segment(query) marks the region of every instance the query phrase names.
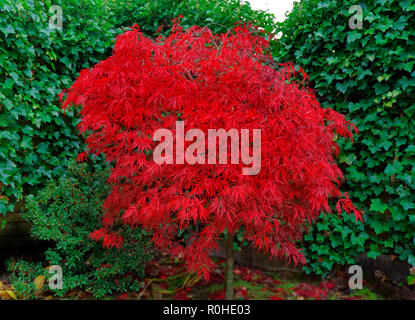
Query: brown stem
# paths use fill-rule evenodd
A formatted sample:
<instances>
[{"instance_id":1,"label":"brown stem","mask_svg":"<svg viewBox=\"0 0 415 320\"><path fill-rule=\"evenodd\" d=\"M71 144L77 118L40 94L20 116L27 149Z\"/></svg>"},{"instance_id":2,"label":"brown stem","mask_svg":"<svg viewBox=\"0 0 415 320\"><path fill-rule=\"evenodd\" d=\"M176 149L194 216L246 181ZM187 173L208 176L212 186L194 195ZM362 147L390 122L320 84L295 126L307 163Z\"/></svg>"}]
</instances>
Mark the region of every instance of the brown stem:
<instances>
[{"instance_id":1,"label":"brown stem","mask_svg":"<svg viewBox=\"0 0 415 320\"><path fill-rule=\"evenodd\" d=\"M234 265L233 244L233 238L234 238L233 234L228 233L226 239L226 284L225 299L228 300L233 300L233 294L234 274Z\"/></svg>"}]
</instances>

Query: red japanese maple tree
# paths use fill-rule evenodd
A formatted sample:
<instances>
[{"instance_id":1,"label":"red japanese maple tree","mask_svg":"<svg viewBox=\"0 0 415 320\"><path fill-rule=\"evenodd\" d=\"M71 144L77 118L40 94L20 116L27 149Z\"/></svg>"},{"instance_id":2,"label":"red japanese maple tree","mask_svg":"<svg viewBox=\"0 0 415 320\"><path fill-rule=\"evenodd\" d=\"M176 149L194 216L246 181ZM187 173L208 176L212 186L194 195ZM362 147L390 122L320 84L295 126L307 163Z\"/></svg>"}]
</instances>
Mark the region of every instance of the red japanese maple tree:
<instances>
[{"instance_id":1,"label":"red japanese maple tree","mask_svg":"<svg viewBox=\"0 0 415 320\"><path fill-rule=\"evenodd\" d=\"M62 93L63 108L80 105L80 132L89 134L86 139L88 150L79 156L104 154L113 167L109 182L113 184L113 188L105 203L106 212L102 219L103 227L90 236L96 240L103 239L106 247L122 246L122 234L117 233L117 225L124 224L139 226L152 232L154 245L175 255L182 254L190 271L208 277L212 264L210 254L223 234L227 234L230 240L238 229L249 243L273 256L285 257L295 263L304 262L304 256L295 244L322 211L330 212L329 198L338 198L337 211L354 212L357 220L362 218L346 194L340 193L339 186L343 176L335 161L339 148L334 139L335 134L351 138L355 127L340 114L331 109L322 109L312 91L306 86L307 75L301 70L297 72L292 64L274 65L270 56L268 36L249 24L237 26L228 33L215 35L207 28L194 27L184 30L179 23L174 23L168 36L155 39L146 38L137 26L117 37L112 56L89 69L83 70L71 88ZM242 175L243 164L235 164L230 161L225 164L156 164L151 154L157 144L152 137L157 129L166 128L174 132L176 120L182 120L187 128L198 128L205 132L211 128L261 129L261 171L256 175ZM191 226L193 231L186 242L178 234Z\"/></svg>"}]
</instances>

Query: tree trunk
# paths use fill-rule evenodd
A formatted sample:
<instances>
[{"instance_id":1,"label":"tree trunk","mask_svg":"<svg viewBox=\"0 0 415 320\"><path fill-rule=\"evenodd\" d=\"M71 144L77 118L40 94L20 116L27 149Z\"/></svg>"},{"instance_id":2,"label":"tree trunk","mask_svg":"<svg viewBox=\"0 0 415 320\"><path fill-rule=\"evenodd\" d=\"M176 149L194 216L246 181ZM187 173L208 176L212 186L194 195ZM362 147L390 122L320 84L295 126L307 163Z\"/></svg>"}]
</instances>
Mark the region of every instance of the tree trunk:
<instances>
[{"instance_id":1,"label":"tree trunk","mask_svg":"<svg viewBox=\"0 0 415 320\"><path fill-rule=\"evenodd\" d=\"M226 284L225 299L228 300L233 300L233 294L234 272L234 265L233 244L233 234L228 233L226 239Z\"/></svg>"}]
</instances>

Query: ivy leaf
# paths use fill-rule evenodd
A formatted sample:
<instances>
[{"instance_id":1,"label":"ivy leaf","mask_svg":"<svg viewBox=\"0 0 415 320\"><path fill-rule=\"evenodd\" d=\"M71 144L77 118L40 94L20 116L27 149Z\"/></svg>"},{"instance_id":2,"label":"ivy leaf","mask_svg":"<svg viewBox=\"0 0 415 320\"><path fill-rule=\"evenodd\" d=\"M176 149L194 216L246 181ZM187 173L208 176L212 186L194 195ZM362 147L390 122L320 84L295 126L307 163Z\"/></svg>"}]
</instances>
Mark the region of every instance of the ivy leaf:
<instances>
[{"instance_id":1,"label":"ivy leaf","mask_svg":"<svg viewBox=\"0 0 415 320\"><path fill-rule=\"evenodd\" d=\"M339 83L336 83L336 86L337 90L338 90L344 94L346 91L348 87L348 83L347 82L341 83L337 82Z\"/></svg>"},{"instance_id":2,"label":"ivy leaf","mask_svg":"<svg viewBox=\"0 0 415 320\"><path fill-rule=\"evenodd\" d=\"M13 86L15 82L14 81L12 78L7 78L4 83L3 86L4 89L11 89Z\"/></svg>"},{"instance_id":3,"label":"ivy leaf","mask_svg":"<svg viewBox=\"0 0 415 320\"><path fill-rule=\"evenodd\" d=\"M405 199L407 200L403 200L399 202L400 204L404 209L404 210L408 210L413 209L415 208L415 203L412 201Z\"/></svg>"},{"instance_id":4,"label":"ivy leaf","mask_svg":"<svg viewBox=\"0 0 415 320\"><path fill-rule=\"evenodd\" d=\"M377 95L385 94L387 91L388 93L389 87L390 89L389 85L380 83L378 83L374 85L375 93Z\"/></svg>"},{"instance_id":5,"label":"ivy leaf","mask_svg":"<svg viewBox=\"0 0 415 320\"><path fill-rule=\"evenodd\" d=\"M388 205L384 203L379 199L373 199L371 202L370 210L373 211L384 213L388 208Z\"/></svg>"},{"instance_id":6,"label":"ivy leaf","mask_svg":"<svg viewBox=\"0 0 415 320\"><path fill-rule=\"evenodd\" d=\"M368 253L367 254L368 257L374 259L376 259L377 256L381 255L381 251L380 253L378 247L376 244L371 244L370 247L370 249Z\"/></svg>"},{"instance_id":7,"label":"ivy leaf","mask_svg":"<svg viewBox=\"0 0 415 320\"><path fill-rule=\"evenodd\" d=\"M392 175L402 172L404 168L402 164L400 162L396 161L392 164L388 164L384 170L385 174L389 176Z\"/></svg>"},{"instance_id":8,"label":"ivy leaf","mask_svg":"<svg viewBox=\"0 0 415 320\"><path fill-rule=\"evenodd\" d=\"M10 25L8 25L4 28L1 28L0 30L2 30L2 31L6 36L6 38L9 34L13 33L11 34L15 34L15 30L12 25L8 24Z\"/></svg>"},{"instance_id":9,"label":"ivy leaf","mask_svg":"<svg viewBox=\"0 0 415 320\"><path fill-rule=\"evenodd\" d=\"M355 41L361 38L362 36L362 34L356 31L352 31L354 32L349 32L347 39L347 43L350 43Z\"/></svg>"},{"instance_id":10,"label":"ivy leaf","mask_svg":"<svg viewBox=\"0 0 415 320\"><path fill-rule=\"evenodd\" d=\"M400 1L399 4L404 11L410 6L413 0L402 0L404 1Z\"/></svg>"}]
</instances>

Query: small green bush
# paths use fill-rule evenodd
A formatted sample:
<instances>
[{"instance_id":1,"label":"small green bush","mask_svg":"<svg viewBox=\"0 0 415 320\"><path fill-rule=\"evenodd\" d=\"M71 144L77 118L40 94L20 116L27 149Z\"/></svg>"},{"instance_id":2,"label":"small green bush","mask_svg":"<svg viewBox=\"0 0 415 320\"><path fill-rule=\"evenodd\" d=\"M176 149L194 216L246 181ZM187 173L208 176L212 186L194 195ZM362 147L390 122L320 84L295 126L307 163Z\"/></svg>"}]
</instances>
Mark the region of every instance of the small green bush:
<instances>
[{"instance_id":1,"label":"small green bush","mask_svg":"<svg viewBox=\"0 0 415 320\"><path fill-rule=\"evenodd\" d=\"M121 249L103 249L101 243L97 243L88 238L90 233L101 226L101 219L103 212L103 203L108 193L110 187L106 182L109 175L109 170L95 172L88 169L86 164L77 164L71 160L65 176L57 181L51 179L44 189L36 196L28 196L26 200L26 209L22 216L31 224L31 235L37 239L53 241L55 245L47 250L45 254L47 265L60 265L63 271L63 289L54 291L56 295L62 296L69 291L75 289L88 291L98 298L106 295L130 291L137 291L140 287L146 262L151 258L147 245L147 239L142 230L125 227L121 230L127 237ZM16 265L11 264L10 270L17 271L27 267L19 262ZM19 277L15 278L15 283L19 283ZM14 284L15 289L19 288Z\"/></svg>"},{"instance_id":2,"label":"small green bush","mask_svg":"<svg viewBox=\"0 0 415 320\"><path fill-rule=\"evenodd\" d=\"M43 288L45 281L49 275L47 269L43 267L41 263L30 262L20 259L16 261L12 260L8 262L8 269L11 273L11 278L10 280L12 284L14 293L18 299L35 299L38 295L44 291ZM42 278L42 283L37 284L37 279Z\"/></svg>"}]
</instances>

